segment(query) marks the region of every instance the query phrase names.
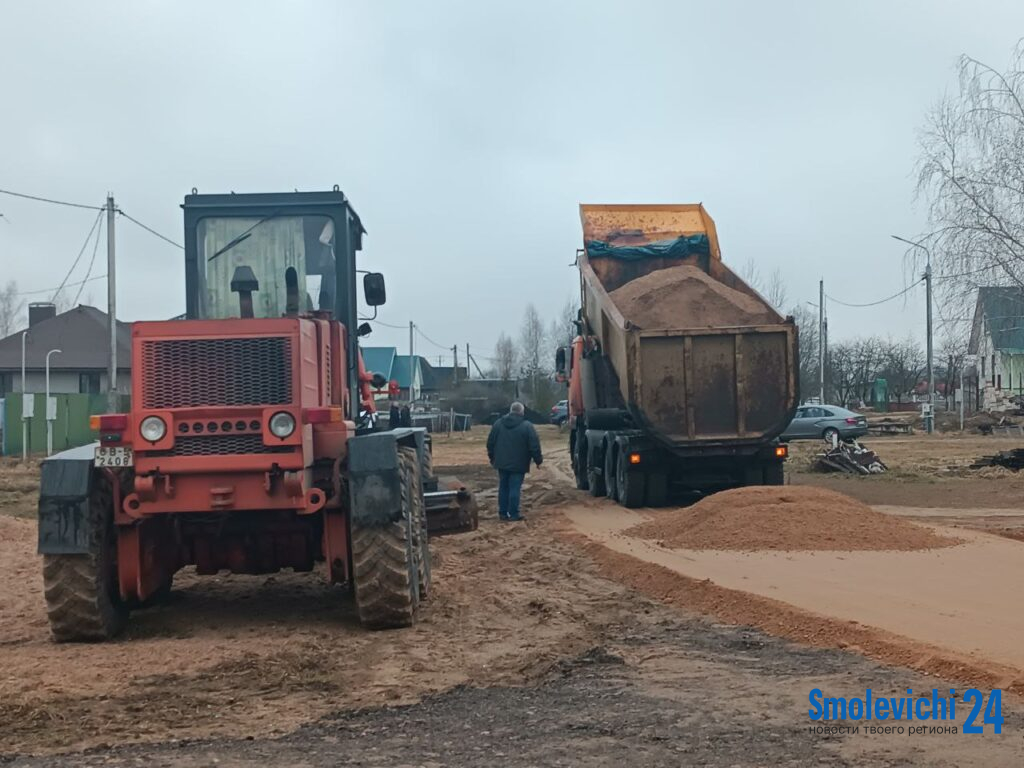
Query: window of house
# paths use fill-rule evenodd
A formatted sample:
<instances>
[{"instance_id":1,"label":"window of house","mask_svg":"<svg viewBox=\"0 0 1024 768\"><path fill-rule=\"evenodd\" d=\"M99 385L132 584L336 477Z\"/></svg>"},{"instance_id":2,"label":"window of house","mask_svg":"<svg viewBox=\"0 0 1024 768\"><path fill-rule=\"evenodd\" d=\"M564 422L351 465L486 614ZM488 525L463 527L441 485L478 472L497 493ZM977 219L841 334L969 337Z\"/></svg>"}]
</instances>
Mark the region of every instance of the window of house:
<instances>
[{"instance_id":1,"label":"window of house","mask_svg":"<svg viewBox=\"0 0 1024 768\"><path fill-rule=\"evenodd\" d=\"M81 373L79 377L79 392L83 394L100 394L100 373Z\"/></svg>"},{"instance_id":2,"label":"window of house","mask_svg":"<svg viewBox=\"0 0 1024 768\"><path fill-rule=\"evenodd\" d=\"M13 392L13 374L9 373L0 373L0 397L2 397Z\"/></svg>"},{"instance_id":3,"label":"window of house","mask_svg":"<svg viewBox=\"0 0 1024 768\"><path fill-rule=\"evenodd\" d=\"M996 375L996 386L997 390L1001 390L1002 389L1001 384L1001 374Z\"/></svg>"},{"instance_id":4,"label":"window of house","mask_svg":"<svg viewBox=\"0 0 1024 768\"><path fill-rule=\"evenodd\" d=\"M986 361L984 356L980 357L981 367L981 377L983 380L986 376Z\"/></svg>"}]
</instances>

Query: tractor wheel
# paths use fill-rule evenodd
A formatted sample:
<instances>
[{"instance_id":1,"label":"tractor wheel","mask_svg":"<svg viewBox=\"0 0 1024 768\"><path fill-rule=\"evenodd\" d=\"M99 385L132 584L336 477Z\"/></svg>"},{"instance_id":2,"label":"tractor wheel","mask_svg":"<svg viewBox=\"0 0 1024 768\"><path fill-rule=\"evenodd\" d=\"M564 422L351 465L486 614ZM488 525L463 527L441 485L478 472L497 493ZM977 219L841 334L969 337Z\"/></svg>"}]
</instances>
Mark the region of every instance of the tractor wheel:
<instances>
[{"instance_id":1,"label":"tractor wheel","mask_svg":"<svg viewBox=\"0 0 1024 768\"><path fill-rule=\"evenodd\" d=\"M432 446L430 442L426 441L424 446L422 468L422 481L430 480L435 478L433 467Z\"/></svg>"},{"instance_id":2,"label":"tractor wheel","mask_svg":"<svg viewBox=\"0 0 1024 768\"><path fill-rule=\"evenodd\" d=\"M414 535L413 540L414 552L416 556L417 572L418 599L422 600L427 598L430 590L431 574L431 555L429 545L425 503L423 493L423 480L427 475L421 475L416 470L420 467L415 448L404 447L399 449L403 459L408 462L413 485L412 497L415 513L412 519L418 523L413 526ZM429 449L425 449L424 457L429 456Z\"/></svg>"},{"instance_id":3,"label":"tractor wheel","mask_svg":"<svg viewBox=\"0 0 1024 768\"><path fill-rule=\"evenodd\" d=\"M616 461L619 457L619 451L612 442L606 447L605 454L604 472L605 486L605 495L614 501L618 498L617 485L617 464L622 462Z\"/></svg>"},{"instance_id":4,"label":"tractor wheel","mask_svg":"<svg viewBox=\"0 0 1024 768\"><path fill-rule=\"evenodd\" d=\"M662 507L667 505L668 499L668 476L664 473L651 473L646 476L646 504L650 507Z\"/></svg>"},{"instance_id":5,"label":"tractor wheel","mask_svg":"<svg viewBox=\"0 0 1024 768\"><path fill-rule=\"evenodd\" d=\"M407 627L413 624L419 596L417 555L414 551L415 509L412 496L413 482L408 461L400 455L399 468L401 495L399 520L383 526L360 526L354 520L351 526L351 542L356 604L361 623L369 629L383 629Z\"/></svg>"},{"instance_id":6,"label":"tractor wheel","mask_svg":"<svg viewBox=\"0 0 1024 768\"><path fill-rule=\"evenodd\" d=\"M89 528L91 545L89 554L45 555L43 561L45 599L53 638L59 642L103 641L116 636L126 625L128 610L120 597L117 573L117 542L113 519L113 501L109 481L100 473L95 474L93 481L86 524Z\"/></svg>"},{"instance_id":7,"label":"tractor wheel","mask_svg":"<svg viewBox=\"0 0 1024 768\"><path fill-rule=\"evenodd\" d=\"M627 462L622 461L620 456L617 466L616 484L617 488L617 499L620 504L628 508L635 508L643 506L645 495L645 475L638 471L629 471Z\"/></svg>"}]
</instances>

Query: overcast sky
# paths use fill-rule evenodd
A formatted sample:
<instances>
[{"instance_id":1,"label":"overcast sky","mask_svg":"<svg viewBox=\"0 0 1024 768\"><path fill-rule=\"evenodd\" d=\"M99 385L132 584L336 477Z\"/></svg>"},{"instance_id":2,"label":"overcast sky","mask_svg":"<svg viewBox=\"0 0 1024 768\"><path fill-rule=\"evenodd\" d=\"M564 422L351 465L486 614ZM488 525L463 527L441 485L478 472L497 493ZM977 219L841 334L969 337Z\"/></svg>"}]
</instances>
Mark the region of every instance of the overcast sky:
<instances>
[{"instance_id":1,"label":"overcast sky","mask_svg":"<svg viewBox=\"0 0 1024 768\"><path fill-rule=\"evenodd\" d=\"M517 332L524 307L531 300L549 318L578 287L571 263L580 241L579 202L703 202L717 223L725 261L737 268L753 258L766 274L779 267L789 286L790 304L816 300L820 276L829 294L847 302L870 302L903 288L902 247L889 234L915 235L925 222L913 199L916 133L929 106L956 84L955 61L962 52L1002 67L1024 29L1024 2L881 2L442 2L37 2L6 0L0 17L0 188L100 205L110 189L125 212L181 242L181 199L194 186L202 192L330 189L336 183L347 193L368 229L361 265L386 272L389 298L380 319L400 326L413 319L432 340L490 354L499 331ZM62 281L96 214L0 196L0 281L15 278L24 292L50 288ZM168 318L184 310L183 253L120 218L117 231L119 317L130 320ZM864 333L924 335L923 291L873 310L830 308L832 339ZM378 326L367 343L408 346L408 332ZM105 308L103 280L86 284L81 299ZM91 246L71 279L85 278ZM103 242L92 275L106 271ZM444 354L421 339L417 352Z\"/></svg>"}]
</instances>

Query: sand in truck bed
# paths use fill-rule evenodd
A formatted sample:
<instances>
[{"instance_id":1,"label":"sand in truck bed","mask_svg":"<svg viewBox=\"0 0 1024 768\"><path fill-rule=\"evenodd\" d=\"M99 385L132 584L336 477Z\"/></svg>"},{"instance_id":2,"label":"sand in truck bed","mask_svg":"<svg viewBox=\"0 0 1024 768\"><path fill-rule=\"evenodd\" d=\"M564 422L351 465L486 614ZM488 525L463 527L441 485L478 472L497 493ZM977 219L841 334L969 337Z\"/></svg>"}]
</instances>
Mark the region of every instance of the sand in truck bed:
<instances>
[{"instance_id":1,"label":"sand in truck bed","mask_svg":"<svg viewBox=\"0 0 1024 768\"><path fill-rule=\"evenodd\" d=\"M720 283L698 268L690 265L682 265L658 270L633 280L611 292L610 296L625 318L640 328L664 328L668 329L757 325L778 323L778 317L767 307L757 299Z\"/></svg>"}]
</instances>

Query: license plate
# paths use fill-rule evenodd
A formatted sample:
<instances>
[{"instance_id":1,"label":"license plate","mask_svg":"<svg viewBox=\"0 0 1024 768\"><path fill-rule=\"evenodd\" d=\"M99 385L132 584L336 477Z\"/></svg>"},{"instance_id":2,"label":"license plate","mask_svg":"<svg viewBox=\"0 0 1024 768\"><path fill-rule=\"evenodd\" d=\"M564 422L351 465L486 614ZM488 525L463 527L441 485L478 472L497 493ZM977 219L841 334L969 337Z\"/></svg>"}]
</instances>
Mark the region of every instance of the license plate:
<instances>
[{"instance_id":1,"label":"license plate","mask_svg":"<svg viewBox=\"0 0 1024 768\"><path fill-rule=\"evenodd\" d=\"M134 466L134 457L132 448L121 446L100 446L95 449L94 467L109 467L113 468Z\"/></svg>"}]
</instances>

